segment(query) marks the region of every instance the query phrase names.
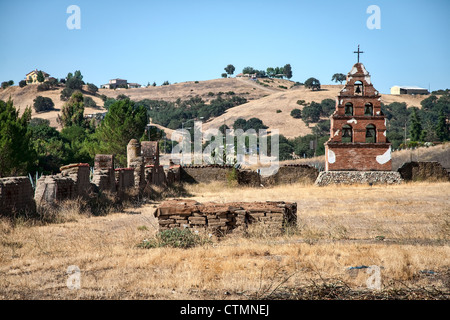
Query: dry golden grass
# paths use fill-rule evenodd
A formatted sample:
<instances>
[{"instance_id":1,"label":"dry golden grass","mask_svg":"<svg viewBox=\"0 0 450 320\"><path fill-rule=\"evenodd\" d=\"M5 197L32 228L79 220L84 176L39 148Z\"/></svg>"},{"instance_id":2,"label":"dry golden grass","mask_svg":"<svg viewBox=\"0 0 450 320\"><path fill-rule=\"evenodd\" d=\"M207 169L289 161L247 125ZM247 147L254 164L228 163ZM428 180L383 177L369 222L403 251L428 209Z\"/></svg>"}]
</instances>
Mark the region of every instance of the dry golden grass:
<instances>
[{"instance_id":1,"label":"dry golden grass","mask_svg":"<svg viewBox=\"0 0 450 320\"><path fill-rule=\"evenodd\" d=\"M306 185L280 186L268 189L233 188L217 183L206 185L194 185L186 188L199 202L258 201L273 200L296 201L298 205L298 226L285 233L265 229L260 226L252 227L247 236L231 235L207 245L184 250L171 248L140 249L136 245L154 236L157 231L157 222L152 214L157 204L128 209L123 212L100 217L86 215L68 216L68 221L55 224L32 224L28 222L0 220L0 299L185 299L309 298L332 297L348 298L364 293L379 298L377 291L367 289L366 282L369 276L364 269L348 271L349 266L374 265L380 266L383 292L407 292L402 297L409 297L408 292L416 292L439 299L448 299L450 254L449 242L450 228L449 183L414 183L395 186L342 186L318 187ZM76 291L67 288L67 268L75 264L81 271L81 288ZM436 274L425 274L423 270L433 270ZM375 239L378 235L385 237L383 241Z\"/></svg>"}]
</instances>

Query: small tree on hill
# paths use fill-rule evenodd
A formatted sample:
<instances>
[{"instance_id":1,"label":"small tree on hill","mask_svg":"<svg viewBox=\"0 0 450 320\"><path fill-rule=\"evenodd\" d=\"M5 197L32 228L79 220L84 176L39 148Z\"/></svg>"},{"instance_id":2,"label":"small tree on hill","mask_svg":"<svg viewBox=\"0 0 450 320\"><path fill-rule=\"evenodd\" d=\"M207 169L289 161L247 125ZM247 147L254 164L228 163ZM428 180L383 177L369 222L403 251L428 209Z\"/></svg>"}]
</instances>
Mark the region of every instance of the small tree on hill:
<instances>
[{"instance_id":1,"label":"small tree on hill","mask_svg":"<svg viewBox=\"0 0 450 320\"><path fill-rule=\"evenodd\" d=\"M340 82L338 83L342 84L342 82L346 80L346 75L345 75L341 73L337 73L333 75L331 80L335 82Z\"/></svg>"},{"instance_id":2,"label":"small tree on hill","mask_svg":"<svg viewBox=\"0 0 450 320\"><path fill-rule=\"evenodd\" d=\"M292 73L292 69L290 64L286 64L283 69L283 72L287 79L291 79L293 75Z\"/></svg>"},{"instance_id":3,"label":"small tree on hill","mask_svg":"<svg viewBox=\"0 0 450 320\"><path fill-rule=\"evenodd\" d=\"M298 119L302 117L302 114L300 109L296 108L292 110L290 114L293 118Z\"/></svg>"},{"instance_id":4,"label":"small tree on hill","mask_svg":"<svg viewBox=\"0 0 450 320\"><path fill-rule=\"evenodd\" d=\"M228 64L230 65L226 65L228 66L223 69L225 70L227 74L231 76L234 72L235 71L235 67L231 64Z\"/></svg>"},{"instance_id":5,"label":"small tree on hill","mask_svg":"<svg viewBox=\"0 0 450 320\"><path fill-rule=\"evenodd\" d=\"M320 86L320 81L318 79L312 77L308 79L307 79L304 84L305 87L314 90L320 90L321 84Z\"/></svg>"},{"instance_id":6,"label":"small tree on hill","mask_svg":"<svg viewBox=\"0 0 450 320\"><path fill-rule=\"evenodd\" d=\"M32 101L34 102L33 106L36 112L46 111L54 109L54 104L51 98L39 96Z\"/></svg>"}]
</instances>

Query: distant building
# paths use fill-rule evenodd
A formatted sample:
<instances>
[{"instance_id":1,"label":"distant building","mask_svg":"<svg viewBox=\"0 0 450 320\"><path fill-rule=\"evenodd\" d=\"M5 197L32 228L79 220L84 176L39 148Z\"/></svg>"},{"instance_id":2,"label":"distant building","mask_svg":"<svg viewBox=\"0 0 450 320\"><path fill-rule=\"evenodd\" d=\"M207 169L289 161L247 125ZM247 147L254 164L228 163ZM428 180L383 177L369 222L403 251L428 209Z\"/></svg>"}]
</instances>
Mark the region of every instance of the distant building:
<instances>
[{"instance_id":1,"label":"distant building","mask_svg":"<svg viewBox=\"0 0 450 320\"><path fill-rule=\"evenodd\" d=\"M396 95L407 94L414 95L418 94L419 95L424 95L429 94L429 91L427 89L413 86L393 86L391 89L391 93L392 95Z\"/></svg>"},{"instance_id":2,"label":"distant building","mask_svg":"<svg viewBox=\"0 0 450 320\"><path fill-rule=\"evenodd\" d=\"M119 87L120 86L124 85L128 85L127 80L123 79L115 78L117 79L111 79L108 84L105 84L101 85L101 88L106 89L115 89Z\"/></svg>"},{"instance_id":3,"label":"distant building","mask_svg":"<svg viewBox=\"0 0 450 320\"><path fill-rule=\"evenodd\" d=\"M39 72L40 71L36 69L26 74L26 82L29 84L35 84L39 83L37 79L37 77ZM44 81L49 80L49 74L41 70L42 73L44 77Z\"/></svg>"},{"instance_id":4,"label":"distant building","mask_svg":"<svg viewBox=\"0 0 450 320\"><path fill-rule=\"evenodd\" d=\"M136 83L128 83L128 88L140 88L141 86L140 84Z\"/></svg>"}]
</instances>

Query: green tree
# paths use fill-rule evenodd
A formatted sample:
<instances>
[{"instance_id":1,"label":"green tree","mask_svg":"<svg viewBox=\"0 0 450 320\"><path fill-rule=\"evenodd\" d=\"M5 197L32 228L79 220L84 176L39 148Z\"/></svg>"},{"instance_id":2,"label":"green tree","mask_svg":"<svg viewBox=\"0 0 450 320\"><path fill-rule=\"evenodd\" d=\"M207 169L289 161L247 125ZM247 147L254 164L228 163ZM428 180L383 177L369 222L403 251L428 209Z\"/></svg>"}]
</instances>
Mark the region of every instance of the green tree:
<instances>
[{"instance_id":1,"label":"green tree","mask_svg":"<svg viewBox=\"0 0 450 320\"><path fill-rule=\"evenodd\" d=\"M85 96L83 100L84 104L85 107L88 108L97 108L97 104L96 103L92 98L93 97Z\"/></svg>"},{"instance_id":2,"label":"green tree","mask_svg":"<svg viewBox=\"0 0 450 320\"><path fill-rule=\"evenodd\" d=\"M13 101L10 99L6 102L0 99L0 177L20 175L25 175L32 166L33 166L37 156L31 147L31 132L28 127L28 124L31 119L31 108L27 107L21 117L13 105Z\"/></svg>"},{"instance_id":3,"label":"green tree","mask_svg":"<svg viewBox=\"0 0 450 320\"><path fill-rule=\"evenodd\" d=\"M290 64L286 64L283 69L284 72L283 73L286 77L287 79L291 79L293 75L291 66Z\"/></svg>"},{"instance_id":4,"label":"green tree","mask_svg":"<svg viewBox=\"0 0 450 320\"><path fill-rule=\"evenodd\" d=\"M227 74L231 76L234 72L235 71L235 67L231 64L227 65L224 69L225 70Z\"/></svg>"},{"instance_id":5,"label":"green tree","mask_svg":"<svg viewBox=\"0 0 450 320\"><path fill-rule=\"evenodd\" d=\"M29 126L32 133L32 141L33 149L36 153L38 161L37 165L35 169L40 172L47 174L58 173L60 167L68 163L69 155L68 144L63 141L59 132L54 128L49 126L49 120L37 118L33 118L30 122Z\"/></svg>"},{"instance_id":6,"label":"green tree","mask_svg":"<svg viewBox=\"0 0 450 320\"><path fill-rule=\"evenodd\" d=\"M39 71L37 75L37 81L41 83L45 81L45 78L42 71Z\"/></svg>"},{"instance_id":7,"label":"green tree","mask_svg":"<svg viewBox=\"0 0 450 320\"><path fill-rule=\"evenodd\" d=\"M321 85L319 80L313 77L311 77L306 80L304 84L305 87L314 90L320 90Z\"/></svg>"},{"instance_id":8,"label":"green tree","mask_svg":"<svg viewBox=\"0 0 450 320\"><path fill-rule=\"evenodd\" d=\"M338 82L341 84L342 84L342 82L346 80L346 75L341 73L337 73L333 75L331 81Z\"/></svg>"},{"instance_id":9,"label":"green tree","mask_svg":"<svg viewBox=\"0 0 450 320\"><path fill-rule=\"evenodd\" d=\"M323 99L321 103L321 116L325 116L327 117L331 115L335 111L336 107L336 101L332 99Z\"/></svg>"},{"instance_id":10,"label":"green tree","mask_svg":"<svg viewBox=\"0 0 450 320\"><path fill-rule=\"evenodd\" d=\"M228 77L227 73L222 73L221 76L223 78L227 78Z\"/></svg>"},{"instance_id":11,"label":"green tree","mask_svg":"<svg viewBox=\"0 0 450 320\"><path fill-rule=\"evenodd\" d=\"M290 114L293 118L298 119L300 119L302 116L301 110L297 108L296 108L292 110Z\"/></svg>"},{"instance_id":12,"label":"green tree","mask_svg":"<svg viewBox=\"0 0 450 320\"><path fill-rule=\"evenodd\" d=\"M413 109L412 107L412 111L410 119L410 137L411 141L418 141L416 142L422 141L423 137L423 130L420 117L419 116L417 110L418 109L414 107Z\"/></svg>"},{"instance_id":13,"label":"green tree","mask_svg":"<svg viewBox=\"0 0 450 320\"><path fill-rule=\"evenodd\" d=\"M71 97L67 103L62 107L61 112L58 116L57 121L63 128L75 125L83 127L85 126L84 113L84 98L82 92L76 91Z\"/></svg>"},{"instance_id":14,"label":"green tree","mask_svg":"<svg viewBox=\"0 0 450 320\"><path fill-rule=\"evenodd\" d=\"M33 106L36 112L38 112L52 110L54 109L54 104L51 98L47 97L38 96L32 101L34 102Z\"/></svg>"},{"instance_id":15,"label":"green tree","mask_svg":"<svg viewBox=\"0 0 450 320\"><path fill-rule=\"evenodd\" d=\"M322 111L322 105L313 101L312 101L310 105L304 107L302 111L302 117L305 123L309 124L310 122L314 122L314 123L319 121Z\"/></svg>"},{"instance_id":16,"label":"green tree","mask_svg":"<svg viewBox=\"0 0 450 320\"><path fill-rule=\"evenodd\" d=\"M103 120L100 124L95 133L95 138L98 144L96 150L96 151L100 153L115 154L118 163L122 166L126 166L126 149L128 142L132 139L138 139L142 137L147 123L147 111L143 105L136 106L134 102L128 99L116 101L111 106L110 104L108 112Z\"/></svg>"},{"instance_id":17,"label":"green tree","mask_svg":"<svg viewBox=\"0 0 450 320\"><path fill-rule=\"evenodd\" d=\"M450 141L449 126L447 122L447 119L443 112L441 111L439 115L438 122L435 129L436 135L438 137L439 141Z\"/></svg>"}]
</instances>

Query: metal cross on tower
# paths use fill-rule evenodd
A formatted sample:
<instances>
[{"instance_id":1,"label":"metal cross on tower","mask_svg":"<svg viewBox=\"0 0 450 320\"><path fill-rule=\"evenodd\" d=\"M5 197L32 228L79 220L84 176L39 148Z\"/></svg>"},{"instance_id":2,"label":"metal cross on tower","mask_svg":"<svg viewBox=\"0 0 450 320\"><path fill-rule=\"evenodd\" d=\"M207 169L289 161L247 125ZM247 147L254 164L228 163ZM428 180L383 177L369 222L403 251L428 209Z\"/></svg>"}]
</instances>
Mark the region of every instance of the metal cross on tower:
<instances>
[{"instance_id":1,"label":"metal cross on tower","mask_svg":"<svg viewBox=\"0 0 450 320\"><path fill-rule=\"evenodd\" d=\"M360 45L358 45L358 51L354 51L354 53L357 53L358 57L358 64L360 59L360 54L365 52L361 51L360 50Z\"/></svg>"}]
</instances>

